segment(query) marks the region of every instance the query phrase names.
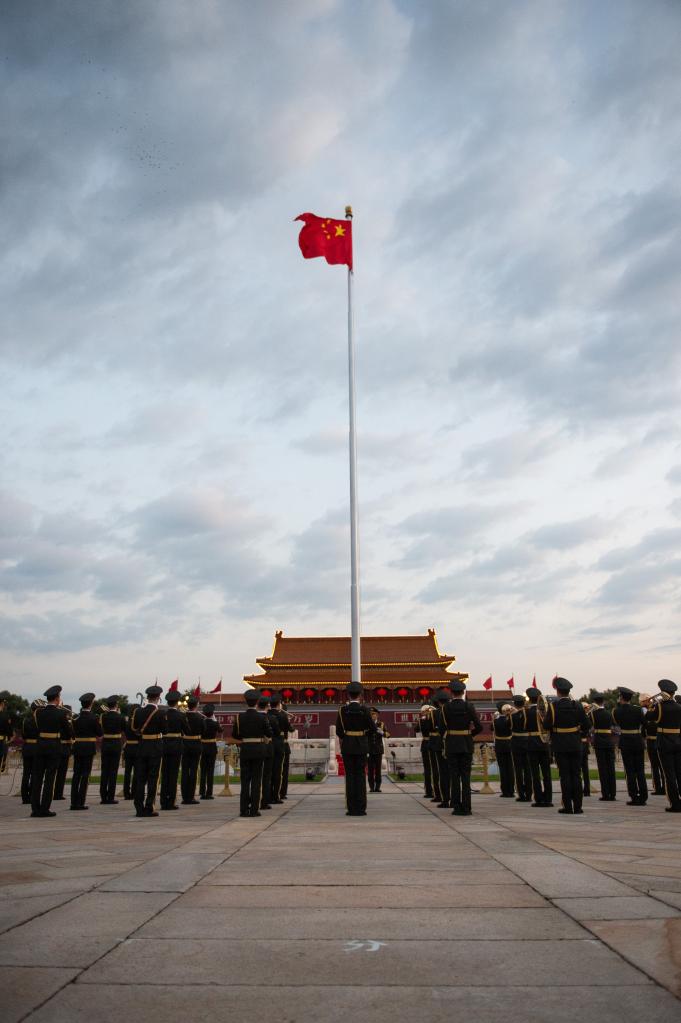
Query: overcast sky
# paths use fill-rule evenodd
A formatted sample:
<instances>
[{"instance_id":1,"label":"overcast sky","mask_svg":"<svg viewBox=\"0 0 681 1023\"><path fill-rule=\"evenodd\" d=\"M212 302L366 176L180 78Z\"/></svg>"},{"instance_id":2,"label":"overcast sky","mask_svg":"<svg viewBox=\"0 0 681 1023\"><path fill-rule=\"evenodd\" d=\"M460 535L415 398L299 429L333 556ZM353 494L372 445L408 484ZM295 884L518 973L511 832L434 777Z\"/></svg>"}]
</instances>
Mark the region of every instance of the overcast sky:
<instances>
[{"instance_id":1,"label":"overcast sky","mask_svg":"<svg viewBox=\"0 0 681 1023\"><path fill-rule=\"evenodd\" d=\"M438 632L439 644L477 684L488 675L547 686L557 671L582 690L621 683L649 691L659 677L681 678L681 456L679 311L681 256L681 6L677 0L439 0L300 0L225 4L216 0L4 0L0 9L1 406L4 441L0 455L1 686L31 696L58 680L72 699L85 689L134 693L155 678L234 690L272 646L273 634L349 634L349 577L345 270L299 255L295 217L304 210L341 218L345 203L354 205L363 612L364 634Z\"/></svg>"}]
</instances>

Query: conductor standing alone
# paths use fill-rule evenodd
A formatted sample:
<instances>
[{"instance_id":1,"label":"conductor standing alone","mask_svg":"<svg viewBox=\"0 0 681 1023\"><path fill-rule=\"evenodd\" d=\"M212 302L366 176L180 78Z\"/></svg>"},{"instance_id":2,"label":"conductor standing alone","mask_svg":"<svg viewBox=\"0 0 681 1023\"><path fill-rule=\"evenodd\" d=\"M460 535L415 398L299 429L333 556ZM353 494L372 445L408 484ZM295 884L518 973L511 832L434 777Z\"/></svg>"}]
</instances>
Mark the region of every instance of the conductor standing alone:
<instances>
[{"instance_id":1,"label":"conductor standing alone","mask_svg":"<svg viewBox=\"0 0 681 1023\"><path fill-rule=\"evenodd\" d=\"M346 816L366 816L367 801L366 767L369 750L369 735L376 732L376 727L372 719L369 709L360 702L362 687L358 682L351 682L346 689L350 701L340 708L336 722L336 730L340 741L345 771Z\"/></svg>"}]
</instances>

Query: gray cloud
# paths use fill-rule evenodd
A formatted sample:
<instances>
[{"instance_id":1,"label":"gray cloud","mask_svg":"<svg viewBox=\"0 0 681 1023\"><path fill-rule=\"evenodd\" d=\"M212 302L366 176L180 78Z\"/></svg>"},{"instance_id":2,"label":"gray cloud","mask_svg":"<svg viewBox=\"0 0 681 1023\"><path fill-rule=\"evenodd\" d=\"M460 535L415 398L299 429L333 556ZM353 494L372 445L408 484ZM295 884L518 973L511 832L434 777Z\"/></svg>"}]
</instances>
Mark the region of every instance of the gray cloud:
<instances>
[{"instance_id":1,"label":"gray cloud","mask_svg":"<svg viewBox=\"0 0 681 1023\"><path fill-rule=\"evenodd\" d=\"M527 535L527 541L536 548L548 550L568 550L605 537L612 531L612 525L604 520L594 516L587 518L544 526Z\"/></svg>"}]
</instances>

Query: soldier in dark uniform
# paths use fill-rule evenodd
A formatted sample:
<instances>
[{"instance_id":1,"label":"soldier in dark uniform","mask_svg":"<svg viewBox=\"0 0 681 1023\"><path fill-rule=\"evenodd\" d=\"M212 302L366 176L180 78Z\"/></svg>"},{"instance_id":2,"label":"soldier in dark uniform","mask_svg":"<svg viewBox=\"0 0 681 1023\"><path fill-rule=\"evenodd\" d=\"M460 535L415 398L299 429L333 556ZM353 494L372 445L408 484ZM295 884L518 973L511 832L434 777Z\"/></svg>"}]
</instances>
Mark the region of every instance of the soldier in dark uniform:
<instances>
[{"instance_id":1,"label":"soldier in dark uniform","mask_svg":"<svg viewBox=\"0 0 681 1023\"><path fill-rule=\"evenodd\" d=\"M14 729L12 717L7 709L5 700L0 698L0 773L4 772L6 765L6 760L8 747L14 735Z\"/></svg>"},{"instance_id":2,"label":"soldier in dark uniform","mask_svg":"<svg viewBox=\"0 0 681 1023\"><path fill-rule=\"evenodd\" d=\"M613 721L620 729L620 751L625 772L629 797L627 805L634 806L641 806L646 804L648 796L644 758L644 713L642 707L630 703L634 693L630 688L620 686L618 690L619 696L617 705L613 711Z\"/></svg>"},{"instance_id":3,"label":"soldier in dark uniform","mask_svg":"<svg viewBox=\"0 0 681 1023\"><path fill-rule=\"evenodd\" d=\"M23 718L21 726L21 733L23 741L22 748L22 765L21 798L23 805L31 804L31 792L38 735L38 730L33 715L36 708L44 705L43 701L34 701L30 706L30 712Z\"/></svg>"},{"instance_id":4,"label":"soldier in dark uniform","mask_svg":"<svg viewBox=\"0 0 681 1023\"><path fill-rule=\"evenodd\" d=\"M445 757L444 745L440 728L442 708L450 700L450 694L443 690L438 690L433 697L436 705L433 716L434 726L430 736L430 744L429 748L431 755L433 767L433 784L436 795L439 799L437 803L438 808L451 808L451 782L448 762Z\"/></svg>"},{"instance_id":5,"label":"soldier in dark uniform","mask_svg":"<svg viewBox=\"0 0 681 1023\"><path fill-rule=\"evenodd\" d=\"M270 803L271 793L273 758L271 722L270 724L269 717L270 697L260 693L257 704L257 711L267 717L270 728L270 742L265 745L265 750L263 766L263 775L261 789L261 797L260 810L267 810L272 808Z\"/></svg>"},{"instance_id":6,"label":"soldier in dark uniform","mask_svg":"<svg viewBox=\"0 0 681 1023\"><path fill-rule=\"evenodd\" d=\"M282 703L280 713L280 720L283 733L285 737L285 749L283 770L282 783L282 787L280 793L280 798L285 801L287 797L289 780L291 749L289 737L294 730L287 712L286 706Z\"/></svg>"},{"instance_id":7,"label":"soldier in dark uniform","mask_svg":"<svg viewBox=\"0 0 681 1023\"><path fill-rule=\"evenodd\" d=\"M415 724L415 733L421 733L421 755L424 773L424 797L432 800L434 796L432 777L432 767L429 749L429 737L433 727L433 707L429 704L425 704L421 707L418 719Z\"/></svg>"},{"instance_id":8,"label":"soldier in dark uniform","mask_svg":"<svg viewBox=\"0 0 681 1023\"><path fill-rule=\"evenodd\" d=\"M167 708L165 712L166 720L166 730L163 736L163 751L161 769L160 794L160 810L165 811L178 810L177 799L178 780L183 751L183 737L187 729L185 714L176 706L181 699L181 693L173 690L166 694Z\"/></svg>"},{"instance_id":9,"label":"soldier in dark uniform","mask_svg":"<svg viewBox=\"0 0 681 1023\"><path fill-rule=\"evenodd\" d=\"M87 810L86 799L93 761L96 751L97 740L102 734L101 724L96 714L91 710L95 697L95 693L87 693L80 696L81 712L73 720L74 741L73 746L73 769L70 796L70 809L74 811Z\"/></svg>"},{"instance_id":10,"label":"soldier in dark uniform","mask_svg":"<svg viewBox=\"0 0 681 1023\"><path fill-rule=\"evenodd\" d=\"M511 747L511 726L510 715L512 711L512 706L504 701L498 701L496 705L497 711L493 719L493 726L495 753L496 761L498 766L501 798L513 798L515 794L515 777Z\"/></svg>"},{"instance_id":11,"label":"soldier in dark uniform","mask_svg":"<svg viewBox=\"0 0 681 1023\"><path fill-rule=\"evenodd\" d=\"M532 784L528 748L528 736L527 713L525 707L526 701L523 695L517 694L513 698L514 711L511 716L511 725L512 731L511 746L517 794L516 802L532 802Z\"/></svg>"},{"instance_id":12,"label":"soldier in dark uniform","mask_svg":"<svg viewBox=\"0 0 681 1023\"><path fill-rule=\"evenodd\" d=\"M123 793L125 801L134 799L135 783L135 775L138 751L141 741L138 736L133 730L131 724L131 717L132 711L130 711L124 721L125 745L123 751L124 770L123 785Z\"/></svg>"},{"instance_id":13,"label":"soldier in dark uniform","mask_svg":"<svg viewBox=\"0 0 681 1023\"><path fill-rule=\"evenodd\" d=\"M553 687L557 690L558 698L549 702L543 720L543 727L550 733L553 751L560 777L562 806L557 812L565 814L582 814L583 792L581 774L581 736L588 733L589 723L581 703L573 700L568 696L573 685L566 679L559 676L553 679Z\"/></svg>"},{"instance_id":14,"label":"soldier in dark uniform","mask_svg":"<svg viewBox=\"0 0 681 1023\"><path fill-rule=\"evenodd\" d=\"M203 715L197 711L199 700L197 696L190 696L187 701L188 710L186 716L187 727L183 741L181 787L182 805L198 805L200 801L196 797L198 771L200 762L204 724Z\"/></svg>"},{"instance_id":15,"label":"soldier in dark uniform","mask_svg":"<svg viewBox=\"0 0 681 1023\"><path fill-rule=\"evenodd\" d=\"M583 789L583 797L590 797L591 793L590 788L590 770L589 757L590 741L588 735L582 735L581 763L580 768L582 777ZM583 702L583 706L588 719L590 708L588 703Z\"/></svg>"},{"instance_id":16,"label":"soldier in dark uniform","mask_svg":"<svg viewBox=\"0 0 681 1023\"><path fill-rule=\"evenodd\" d=\"M279 794L281 789L285 750L285 738L282 730L280 716L278 708L281 702L279 696L273 695L270 699L270 706L267 713L272 733L272 741L271 745L272 751L271 772L268 802L273 805L279 805L284 803Z\"/></svg>"},{"instance_id":17,"label":"soldier in dark uniform","mask_svg":"<svg viewBox=\"0 0 681 1023\"><path fill-rule=\"evenodd\" d=\"M666 812L681 813L681 704L676 702L674 695L678 687L672 680L664 679L657 683L663 698L658 703L654 717L657 730L658 751L665 779L666 794L670 805L665 808Z\"/></svg>"},{"instance_id":18,"label":"soldier in dark uniform","mask_svg":"<svg viewBox=\"0 0 681 1023\"><path fill-rule=\"evenodd\" d=\"M384 754L384 739L390 738L386 726L380 721L378 709L372 706L370 713L376 729L375 733L370 733L368 737L369 751L367 759L367 769L369 788L369 792L380 792L382 781L382 762Z\"/></svg>"},{"instance_id":19,"label":"soldier in dark uniform","mask_svg":"<svg viewBox=\"0 0 681 1023\"><path fill-rule=\"evenodd\" d=\"M119 711L119 702L117 696L111 696L106 699L106 709L99 718L102 728L101 759L100 798L101 805L115 805L119 802L116 798L116 788L121 756L124 725L124 717Z\"/></svg>"},{"instance_id":20,"label":"soldier in dark uniform","mask_svg":"<svg viewBox=\"0 0 681 1023\"><path fill-rule=\"evenodd\" d=\"M528 756L532 788L534 799L532 807L552 807L551 757L547 739L541 728L541 721L539 709L539 698L541 694L538 688L530 687L525 691L529 701L529 706L525 709L528 735Z\"/></svg>"},{"instance_id":21,"label":"soldier in dark uniform","mask_svg":"<svg viewBox=\"0 0 681 1023\"><path fill-rule=\"evenodd\" d=\"M336 731L340 742L345 772L346 816L365 816L367 807L366 770L366 761L369 749L368 735L376 730L369 711L359 700L362 693L362 686L356 682L351 682L346 689L350 701L339 708L336 721Z\"/></svg>"},{"instance_id":22,"label":"soldier in dark uniform","mask_svg":"<svg viewBox=\"0 0 681 1023\"><path fill-rule=\"evenodd\" d=\"M600 801L616 801L615 737L612 730L613 720L611 712L604 707L604 694L596 693L593 697L593 703L588 716L592 725L593 747L595 752L601 791Z\"/></svg>"},{"instance_id":23,"label":"soldier in dark uniform","mask_svg":"<svg viewBox=\"0 0 681 1023\"><path fill-rule=\"evenodd\" d=\"M464 683L458 680L453 680L449 687L452 693L452 699L441 705L438 726L443 740L445 757L447 761L450 783L452 814L466 816L472 814L470 781L474 742L474 736L482 732L482 726L474 705L467 702L464 697L465 689Z\"/></svg>"},{"instance_id":24,"label":"soldier in dark uniform","mask_svg":"<svg viewBox=\"0 0 681 1023\"><path fill-rule=\"evenodd\" d=\"M266 747L271 743L271 730L268 717L256 709L259 695L256 690L247 690L244 694L248 709L238 714L235 719L231 736L240 749L240 817L261 817L260 808L262 795L263 769Z\"/></svg>"},{"instance_id":25,"label":"soldier in dark uniform","mask_svg":"<svg viewBox=\"0 0 681 1023\"><path fill-rule=\"evenodd\" d=\"M70 718L61 704L60 695L63 687L56 685L49 688L45 693L46 706L36 707L34 718L38 734L34 764L34 773L31 792L32 817L53 817L57 814L50 809L57 772L61 757L61 741L70 742L73 734Z\"/></svg>"},{"instance_id":26,"label":"soldier in dark uniform","mask_svg":"<svg viewBox=\"0 0 681 1023\"><path fill-rule=\"evenodd\" d=\"M657 747L657 727L656 720L657 706L651 703L647 704L645 718L645 742L651 769L653 786L652 795L657 796L662 796L666 794L664 777Z\"/></svg>"},{"instance_id":27,"label":"soldier in dark uniform","mask_svg":"<svg viewBox=\"0 0 681 1023\"><path fill-rule=\"evenodd\" d=\"M61 742L60 758L55 778L52 800L61 801L65 799L65 787L72 751L73 739L70 737ZM69 723L72 724L72 708L68 705L63 705L62 709L66 713Z\"/></svg>"},{"instance_id":28,"label":"soldier in dark uniform","mask_svg":"<svg viewBox=\"0 0 681 1023\"><path fill-rule=\"evenodd\" d=\"M202 746L200 766L200 778L199 785L201 800L214 800L213 789L218 737L222 734L221 726L214 716L215 705L210 703L203 706L204 722L204 729L202 739Z\"/></svg>"},{"instance_id":29,"label":"soldier in dark uniform","mask_svg":"<svg viewBox=\"0 0 681 1023\"><path fill-rule=\"evenodd\" d=\"M131 728L140 741L137 758L135 776L135 792L134 799L137 817L158 817L154 808L163 749L163 734L167 729L164 709L159 706L162 688L157 685L151 685L145 691L148 700L144 707L135 707L131 717Z\"/></svg>"}]
</instances>

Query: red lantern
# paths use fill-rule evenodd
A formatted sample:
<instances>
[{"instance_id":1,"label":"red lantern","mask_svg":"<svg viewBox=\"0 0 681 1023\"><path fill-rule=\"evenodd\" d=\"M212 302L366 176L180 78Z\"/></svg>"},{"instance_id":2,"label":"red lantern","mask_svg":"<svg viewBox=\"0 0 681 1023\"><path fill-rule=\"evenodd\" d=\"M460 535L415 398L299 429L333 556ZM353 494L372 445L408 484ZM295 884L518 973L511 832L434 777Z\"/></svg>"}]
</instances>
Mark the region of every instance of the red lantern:
<instances>
[{"instance_id":1,"label":"red lantern","mask_svg":"<svg viewBox=\"0 0 681 1023\"><path fill-rule=\"evenodd\" d=\"M324 696L330 701L334 701L337 696L337 692L336 689L332 688L328 688L323 691Z\"/></svg>"},{"instance_id":2,"label":"red lantern","mask_svg":"<svg viewBox=\"0 0 681 1023\"><path fill-rule=\"evenodd\" d=\"M282 697L286 700L290 700L295 696L294 690L288 688L284 688L281 692Z\"/></svg>"},{"instance_id":3,"label":"red lantern","mask_svg":"<svg viewBox=\"0 0 681 1023\"><path fill-rule=\"evenodd\" d=\"M315 698L316 693L315 689L311 688L307 688L303 690L303 695L306 700L311 700Z\"/></svg>"},{"instance_id":4,"label":"red lantern","mask_svg":"<svg viewBox=\"0 0 681 1023\"><path fill-rule=\"evenodd\" d=\"M272 690L266 688L261 690L261 695L265 697L271 697L273 694Z\"/></svg>"},{"instance_id":5,"label":"red lantern","mask_svg":"<svg viewBox=\"0 0 681 1023\"><path fill-rule=\"evenodd\" d=\"M428 698L431 694L431 689L428 687L420 687L418 690L418 695L424 699Z\"/></svg>"},{"instance_id":6,"label":"red lantern","mask_svg":"<svg viewBox=\"0 0 681 1023\"><path fill-rule=\"evenodd\" d=\"M410 694L410 690L405 687L400 687L396 690L396 694L400 700L406 699Z\"/></svg>"},{"instance_id":7,"label":"red lantern","mask_svg":"<svg viewBox=\"0 0 681 1023\"><path fill-rule=\"evenodd\" d=\"M375 695L380 699L385 699L388 695L388 690L385 686L380 686L375 689Z\"/></svg>"}]
</instances>

